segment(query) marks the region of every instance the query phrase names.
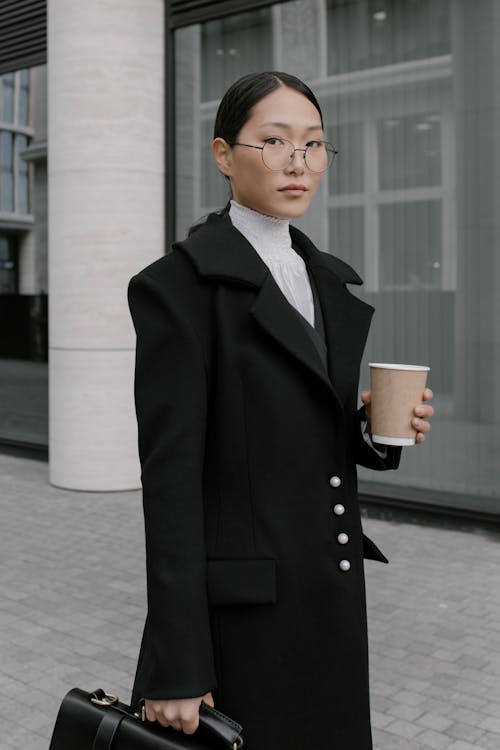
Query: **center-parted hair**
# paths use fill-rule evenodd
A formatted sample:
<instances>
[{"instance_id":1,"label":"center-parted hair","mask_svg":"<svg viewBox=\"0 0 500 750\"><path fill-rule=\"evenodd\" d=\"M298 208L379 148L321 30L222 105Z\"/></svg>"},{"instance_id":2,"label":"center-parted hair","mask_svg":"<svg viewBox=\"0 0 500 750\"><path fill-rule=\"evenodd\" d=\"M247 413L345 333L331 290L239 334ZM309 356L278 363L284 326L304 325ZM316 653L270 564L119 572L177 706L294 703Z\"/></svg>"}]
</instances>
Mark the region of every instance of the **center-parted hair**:
<instances>
[{"instance_id":1,"label":"center-parted hair","mask_svg":"<svg viewBox=\"0 0 500 750\"><path fill-rule=\"evenodd\" d=\"M323 127L323 118L320 106L313 92L305 83L295 76L282 72L271 71L247 74L231 85L224 95L218 107L214 128L214 138L221 137L230 144L236 140L239 133L251 116L253 107L265 97L281 86L285 86L305 96L314 106L318 111Z\"/></svg>"}]
</instances>

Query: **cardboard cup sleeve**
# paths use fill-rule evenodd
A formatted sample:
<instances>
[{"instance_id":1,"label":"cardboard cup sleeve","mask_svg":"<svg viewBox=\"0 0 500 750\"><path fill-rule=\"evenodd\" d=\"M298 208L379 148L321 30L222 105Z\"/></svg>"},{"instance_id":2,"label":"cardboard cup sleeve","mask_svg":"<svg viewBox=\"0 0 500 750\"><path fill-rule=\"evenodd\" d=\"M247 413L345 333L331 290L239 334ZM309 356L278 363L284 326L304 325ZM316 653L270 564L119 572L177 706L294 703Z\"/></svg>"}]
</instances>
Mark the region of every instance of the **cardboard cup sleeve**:
<instances>
[{"instance_id":1,"label":"cardboard cup sleeve","mask_svg":"<svg viewBox=\"0 0 500 750\"><path fill-rule=\"evenodd\" d=\"M414 407L421 403L429 370L429 366L383 363L369 363L371 387L371 422L372 440L377 443L399 446L406 446L415 444L416 438L416 432L411 423L414 416Z\"/></svg>"}]
</instances>

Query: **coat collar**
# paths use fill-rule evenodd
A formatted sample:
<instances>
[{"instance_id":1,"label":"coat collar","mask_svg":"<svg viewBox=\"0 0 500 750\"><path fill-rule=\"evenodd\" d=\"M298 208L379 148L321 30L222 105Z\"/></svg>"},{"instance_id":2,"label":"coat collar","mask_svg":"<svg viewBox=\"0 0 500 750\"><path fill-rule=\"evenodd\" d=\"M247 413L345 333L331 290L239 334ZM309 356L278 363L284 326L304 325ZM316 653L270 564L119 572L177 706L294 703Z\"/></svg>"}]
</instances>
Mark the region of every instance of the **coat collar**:
<instances>
[{"instance_id":1,"label":"coat collar","mask_svg":"<svg viewBox=\"0 0 500 750\"><path fill-rule=\"evenodd\" d=\"M353 379L357 380L357 371L359 364L359 348L363 349L372 315L374 309L349 293L345 287L345 283L362 284L362 280L352 268L340 259L317 249L307 236L294 227L290 227L292 242L303 258L315 282L323 314L328 355L327 371L311 338L282 293L267 266L249 242L232 224L227 215L211 214L204 225L185 240L174 244L174 248L184 251L190 258L200 275L210 278L216 278L258 288L257 296L250 311L257 323L283 347L319 377L338 404L342 405L351 392Z\"/></svg>"},{"instance_id":2,"label":"coat collar","mask_svg":"<svg viewBox=\"0 0 500 750\"><path fill-rule=\"evenodd\" d=\"M223 278L259 287L263 282L269 270L256 251L246 239L232 224L227 214L223 215L211 213L204 224L185 240L174 244L173 248L181 248L190 256L200 274L205 276ZM297 246L309 268L318 267L324 268L337 276L339 283L362 284L362 280L350 266L341 260L327 253L319 251L306 235L291 225L290 230L292 243Z\"/></svg>"}]
</instances>

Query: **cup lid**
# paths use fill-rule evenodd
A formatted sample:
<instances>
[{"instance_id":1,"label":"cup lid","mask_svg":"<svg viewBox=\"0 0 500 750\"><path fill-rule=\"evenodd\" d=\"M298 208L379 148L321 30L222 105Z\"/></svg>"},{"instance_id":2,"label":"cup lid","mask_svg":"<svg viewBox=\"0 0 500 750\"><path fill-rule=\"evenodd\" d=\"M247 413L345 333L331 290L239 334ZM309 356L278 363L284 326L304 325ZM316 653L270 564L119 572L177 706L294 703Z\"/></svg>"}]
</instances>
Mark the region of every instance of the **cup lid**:
<instances>
[{"instance_id":1,"label":"cup lid","mask_svg":"<svg viewBox=\"0 0 500 750\"><path fill-rule=\"evenodd\" d=\"M430 367L422 365L401 364L391 363L369 363L369 367L385 369L399 370L410 371L430 371Z\"/></svg>"}]
</instances>

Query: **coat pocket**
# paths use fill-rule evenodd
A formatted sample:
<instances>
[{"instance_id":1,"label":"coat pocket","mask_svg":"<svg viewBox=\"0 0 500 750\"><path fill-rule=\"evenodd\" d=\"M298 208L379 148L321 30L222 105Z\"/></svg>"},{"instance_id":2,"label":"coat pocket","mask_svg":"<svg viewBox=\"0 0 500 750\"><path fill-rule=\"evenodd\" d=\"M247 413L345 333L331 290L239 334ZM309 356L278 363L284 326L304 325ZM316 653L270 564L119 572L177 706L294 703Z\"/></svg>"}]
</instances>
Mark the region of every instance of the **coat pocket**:
<instances>
[{"instance_id":1,"label":"coat pocket","mask_svg":"<svg viewBox=\"0 0 500 750\"><path fill-rule=\"evenodd\" d=\"M221 606L267 604L276 604L276 564L274 559L236 559L209 559L207 565L207 581L209 606Z\"/></svg>"},{"instance_id":2,"label":"coat pocket","mask_svg":"<svg viewBox=\"0 0 500 750\"><path fill-rule=\"evenodd\" d=\"M375 560L380 562L387 563L390 561L387 558L372 540L367 536L363 533L363 558L368 559Z\"/></svg>"}]
</instances>

